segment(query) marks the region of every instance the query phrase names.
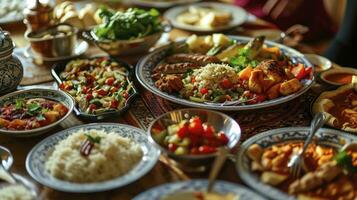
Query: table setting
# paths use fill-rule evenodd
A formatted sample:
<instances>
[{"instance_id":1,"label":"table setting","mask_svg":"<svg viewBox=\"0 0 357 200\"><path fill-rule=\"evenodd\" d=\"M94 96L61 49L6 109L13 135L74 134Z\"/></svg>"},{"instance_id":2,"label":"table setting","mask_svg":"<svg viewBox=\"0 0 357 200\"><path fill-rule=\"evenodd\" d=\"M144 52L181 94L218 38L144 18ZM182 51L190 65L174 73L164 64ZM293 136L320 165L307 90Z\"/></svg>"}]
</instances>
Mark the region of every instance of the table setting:
<instances>
[{"instance_id":1,"label":"table setting","mask_svg":"<svg viewBox=\"0 0 357 200\"><path fill-rule=\"evenodd\" d=\"M276 199L303 200L332 199L357 200L357 72L355 68L340 66L321 55L327 41L310 43L302 41L299 34L303 34L309 29L299 24L284 32L272 23L259 18L228 1L167 0L103 1L52 1L28 0L24 6L18 1L2 5L10 14L0 13L0 199L9 200L224 200Z\"/></svg>"}]
</instances>

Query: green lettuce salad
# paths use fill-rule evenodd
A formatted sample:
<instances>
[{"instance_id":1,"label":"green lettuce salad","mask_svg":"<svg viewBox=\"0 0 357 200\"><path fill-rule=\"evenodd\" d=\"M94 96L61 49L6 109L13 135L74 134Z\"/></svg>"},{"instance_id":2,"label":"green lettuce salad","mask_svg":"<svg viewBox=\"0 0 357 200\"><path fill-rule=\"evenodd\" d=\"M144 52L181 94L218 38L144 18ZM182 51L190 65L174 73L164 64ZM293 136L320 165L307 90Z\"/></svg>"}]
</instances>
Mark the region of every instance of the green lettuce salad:
<instances>
[{"instance_id":1,"label":"green lettuce salad","mask_svg":"<svg viewBox=\"0 0 357 200\"><path fill-rule=\"evenodd\" d=\"M155 9L146 10L135 8L130 8L124 12L120 11L113 11L106 8L101 8L99 15L103 21L103 23L93 30L99 39L120 40L128 40L143 37L154 33L161 32L162 28L160 20L160 13Z\"/></svg>"}]
</instances>

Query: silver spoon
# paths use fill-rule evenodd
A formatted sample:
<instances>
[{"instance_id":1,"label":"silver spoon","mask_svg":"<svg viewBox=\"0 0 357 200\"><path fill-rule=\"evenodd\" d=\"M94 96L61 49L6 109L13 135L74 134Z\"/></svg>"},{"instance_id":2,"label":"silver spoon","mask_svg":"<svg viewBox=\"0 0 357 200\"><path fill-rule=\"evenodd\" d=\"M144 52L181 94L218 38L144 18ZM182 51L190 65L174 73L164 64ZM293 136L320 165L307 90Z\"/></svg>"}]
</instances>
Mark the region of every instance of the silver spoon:
<instances>
[{"instance_id":1,"label":"silver spoon","mask_svg":"<svg viewBox=\"0 0 357 200\"><path fill-rule=\"evenodd\" d=\"M15 177L14 176L9 170L13 163L13 157L10 151L6 148L2 146L0 146L0 178L8 182L13 184L17 182Z\"/></svg>"},{"instance_id":2,"label":"silver spoon","mask_svg":"<svg viewBox=\"0 0 357 200\"><path fill-rule=\"evenodd\" d=\"M214 185L214 183L218 174L220 171L226 159L229 152L229 149L224 147L218 149L218 154L215 160L210 172L208 181L207 190L208 193L211 192Z\"/></svg>"},{"instance_id":3,"label":"silver spoon","mask_svg":"<svg viewBox=\"0 0 357 200\"><path fill-rule=\"evenodd\" d=\"M290 175L295 178L299 178L304 167L304 161L303 156L306 150L311 142L313 137L318 130L324 125L326 118L326 116L321 112L315 115L311 123L311 126L309 134L306 140L302 149L299 153L292 156L288 164L288 166L290 170Z\"/></svg>"}]
</instances>

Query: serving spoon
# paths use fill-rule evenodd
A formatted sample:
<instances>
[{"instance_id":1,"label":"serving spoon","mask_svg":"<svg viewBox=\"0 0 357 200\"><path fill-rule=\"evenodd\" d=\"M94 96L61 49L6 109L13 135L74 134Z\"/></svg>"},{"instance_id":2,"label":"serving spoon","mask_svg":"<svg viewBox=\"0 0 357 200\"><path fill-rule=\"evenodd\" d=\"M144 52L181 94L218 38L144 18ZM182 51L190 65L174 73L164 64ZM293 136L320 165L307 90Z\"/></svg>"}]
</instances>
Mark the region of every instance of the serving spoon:
<instances>
[{"instance_id":1,"label":"serving spoon","mask_svg":"<svg viewBox=\"0 0 357 200\"><path fill-rule=\"evenodd\" d=\"M13 157L10 151L6 148L2 146L0 146L0 178L9 183L14 184L17 182L15 177L14 176L9 170L13 163Z\"/></svg>"},{"instance_id":2,"label":"serving spoon","mask_svg":"<svg viewBox=\"0 0 357 200\"><path fill-rule=\"evenodd\" d=\"M215 160L210 172L208 181L207 190L208 193L211 192L214 185L214 183L221 169L227 158L228 152L229 154L229 149L224 147L222 147L218 149L218 154Z\"/></svg>"}]
</instances>

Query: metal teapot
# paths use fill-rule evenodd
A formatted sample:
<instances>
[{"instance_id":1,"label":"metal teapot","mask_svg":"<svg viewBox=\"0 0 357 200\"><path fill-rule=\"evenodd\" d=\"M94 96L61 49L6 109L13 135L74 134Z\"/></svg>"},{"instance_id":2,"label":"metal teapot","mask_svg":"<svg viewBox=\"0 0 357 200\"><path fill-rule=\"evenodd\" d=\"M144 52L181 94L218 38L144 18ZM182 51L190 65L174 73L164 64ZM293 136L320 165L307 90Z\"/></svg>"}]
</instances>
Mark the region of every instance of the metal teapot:
<instances>
[{"instance_id":1,"label":"metal teapot","mask_svg":"<svg viewBox=\"0 0 357 200\"><path fill-rule=\"evenodd\" d=\"M9 35L9 33L0 29L0 94L2 94L10 92L16 89L16 88L20 82L23 76L23 67L19 59L14 55L12 55L14 47L14 44L12 40Z\"/></svg>"}]
</instances>

